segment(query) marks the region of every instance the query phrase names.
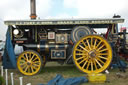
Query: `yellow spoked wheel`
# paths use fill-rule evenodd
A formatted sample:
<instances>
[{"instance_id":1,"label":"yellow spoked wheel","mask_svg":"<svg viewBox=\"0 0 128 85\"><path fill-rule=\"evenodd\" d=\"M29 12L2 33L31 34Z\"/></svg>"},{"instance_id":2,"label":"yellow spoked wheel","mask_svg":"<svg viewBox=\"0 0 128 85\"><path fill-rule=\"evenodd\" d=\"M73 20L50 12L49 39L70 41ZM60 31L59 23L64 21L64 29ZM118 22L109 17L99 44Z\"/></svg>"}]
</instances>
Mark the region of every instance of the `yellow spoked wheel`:
<instances>
[{"instance_id":1,"label":"yellow spoked wheel","mask_svg":"<svg viewBox=\"0 0 128 85\"><path fill-rule=\"evenodd\" d=\"M98 73L104 71L110 64L112 60L112 51L111 47L107 41L103 38L101 36L95 35L89 35L87 36L86 36L80 39L75 45L73 49L73 56L74 62L77 68L86 73Z\"/></svg>"},{"instance_id":2,"label":"yellow spoked wheel","mask_svg":"<svg viewBox=\"0 0 128 85\"><path fill-rule=\"evenodd\" d=\"M25 75L35 75L36 74L41 70L42 66L42 59L40 55L36 52L31 50L27 50L29 51L24 51L24 52L20 54L17 60L17 66L20 72Z\"/></svg>"}]
</instances>

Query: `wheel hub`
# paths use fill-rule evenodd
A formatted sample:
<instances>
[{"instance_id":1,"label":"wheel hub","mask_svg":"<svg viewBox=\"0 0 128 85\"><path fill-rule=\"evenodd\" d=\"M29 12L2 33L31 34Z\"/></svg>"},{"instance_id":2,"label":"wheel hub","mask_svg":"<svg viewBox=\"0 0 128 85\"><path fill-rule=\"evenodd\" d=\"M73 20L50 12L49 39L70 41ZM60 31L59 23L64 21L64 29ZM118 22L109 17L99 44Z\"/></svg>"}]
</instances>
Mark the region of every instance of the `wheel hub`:
<instances>
[{"instance_id":1,"label":"wheel hub","mask_svg":"<svg viewBox=\"0 0 128 85\"><path fill-rule=\"evenodd\" d=\"M92 58L93 58L97 55L96 54L95 50L93 50L89 52L89 56Z\"/></svg>"},{"instance_id":2,"label":"wheel hub","mask_svg":"<svg viewBox=\"0 0 128 85\"><path fill-rule=\"evenodd\" d=\"M29 65L30 67L31 63L30 60L29 62L28 60L27 65Z\"/></svg>"}]
</instances>

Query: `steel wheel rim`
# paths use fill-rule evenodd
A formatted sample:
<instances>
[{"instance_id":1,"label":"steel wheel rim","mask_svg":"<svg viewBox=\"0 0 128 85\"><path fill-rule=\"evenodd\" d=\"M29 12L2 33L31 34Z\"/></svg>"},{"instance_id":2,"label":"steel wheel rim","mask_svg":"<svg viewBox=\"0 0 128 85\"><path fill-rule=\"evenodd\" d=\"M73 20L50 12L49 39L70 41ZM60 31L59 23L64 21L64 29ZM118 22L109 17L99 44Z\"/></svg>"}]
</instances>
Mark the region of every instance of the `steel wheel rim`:
<instances>
[{"instance_id":1,"label":"steel wheel rim","mask_svg":"<svg viewBox=\"0 0 128 85\"><path fill-rule=\"evenodd\" d=\"M107 69L111 62L112 58L112 51L111 47L107 41L103 38L97 35L88 35L88 36L81 38L75 45L73 51L73 56L74 62L77 68L86 73L98 73L104 71L106 69Z\"/></svg>"},{"instance_id":2,"label":"steel wheel rim","mask_svg":"<svg viewBox=\"0 0 128 85\"><path fill-rule=\"evenodd\" d=\"M38 54L33 51L27 51L23 52L23 53L19 55L17 62L17 65L20 72L25 75L33 75L37 73L38 73L41 68L41 60Z\"/></svg>"}]
</instances>

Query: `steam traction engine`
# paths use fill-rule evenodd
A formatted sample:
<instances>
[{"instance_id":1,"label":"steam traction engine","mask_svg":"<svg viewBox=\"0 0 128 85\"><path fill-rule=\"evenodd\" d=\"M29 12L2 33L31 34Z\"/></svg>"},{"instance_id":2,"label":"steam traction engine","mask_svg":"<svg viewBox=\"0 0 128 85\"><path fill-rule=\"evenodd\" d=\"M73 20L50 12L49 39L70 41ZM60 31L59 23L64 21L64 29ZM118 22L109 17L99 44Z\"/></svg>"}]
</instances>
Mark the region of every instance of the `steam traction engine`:
<instances>
[{"instance_id":1,"label":"steam traction engine","mask_svg":"<svg viewBox=\"0 0 128 85\"><path fill-rule=\"evenodd\" d=\"M19 46L23 46L24 50L18 57L17 60L17 67L22 74L27 75L33 75L39 72L44 65L45 65L46 61L56 61L62 64L65 63L74 63L79 70L86 73L92 73L90 72L98 73L103 71L108 68L112 60L112 49L110 44L114 43L114 45L117 41L118 37L117 32L118 34L118 23L123 23L124 19L119 18L101 19L54 19L48 20L50 19L43 20L39 19L35 19L36 17L35 13L32 9L31 19L32 18L31 20L21 20L5 21L5 24L8 25L8 29L10 29L11 38L13 45L18 44ZM103 29L106 28L107 30L106 34L102 34L98 35L95 29ZM32 5L36 5L34 4L32 3Z\"/></svg>"}]
</instances>

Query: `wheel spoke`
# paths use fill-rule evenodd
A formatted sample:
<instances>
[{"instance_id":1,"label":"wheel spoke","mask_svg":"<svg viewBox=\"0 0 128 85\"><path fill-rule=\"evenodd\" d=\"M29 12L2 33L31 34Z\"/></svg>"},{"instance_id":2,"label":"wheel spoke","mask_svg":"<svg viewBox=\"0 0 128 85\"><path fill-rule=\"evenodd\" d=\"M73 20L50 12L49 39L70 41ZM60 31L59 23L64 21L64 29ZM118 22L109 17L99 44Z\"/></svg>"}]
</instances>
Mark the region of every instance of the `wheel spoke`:
<instances>
[{"instance_id":1,"label":"wheel spoke","mask_svg":"<svg viewBox=\"0 0 128 85\"><path fill-rule=\"evenodd\" d=\"M41 66L35 63L33 63L33 66L36 66L38 67Z\"/></svg>"},{"instance_id":2,"label":"wheel spoke","mask_svg":"<svg viewBox=\"0 0 128 85\"><path fill-rule=\"evenodd\" d=\"M89 59L86 70L88 70L90 64L90 60Z\"/></svg>"},{"instance_id":3,"label":"wheel spoke","mask_svg":"<svg viewBox=\"0 0 128 85\"><path fill-rule=\"evenodd\" d=\"M40 61L36 61L34 62L33 63L33 64L37 64L38 63L39 65Z\"/></svg>"},{"instance_id":4,"label":"wheel spoke","mask_svg":"<svg viewBox=\"0 0 128 85\"><path fill-rule=\"evenodd\" d=\"M27 61L27 60L24 56L20 57Z\"/></svg>"},{"instance_id":5,"label":"wheel spoke","mask_svg":"<svg viewBox=\"0 0 128 85\"><path fill-rule=\"evenodd\" d=\"M99 58L97 58L97 60L104 64L106 63L104 62Z\"/></svg>"},{"instance_id":6,"label":"wheel spoke","mask_svg":"<svg viewBox=\"0 0 128 85\"><path fill-rule=\"evenodd\" d=\"M108 53L100 53L97 55L108 55Z\"/></svg>"},{"instance_id":7,"label":"wheel spoke","mask_svg":"<svg viewBox=\"0 0 128 85\"><path fill-rule=\"evenodd\" d=\"M34 71L32 65L30 68L31 68L32 74Z\"/></svg>"},{"instance_id":8,"label":"wheel spoke","mask_svg":"<svg viewBox=\"0 0 128 85\"><path fill-rule=\"evenodd\" d=\"M33 55L30 60L31 62L32 60L33 59L35 55L33 53Z\"/></svg>"},{"instance_id":9,"label":"wheel spoke","mask_svg":"<svg viewBox=\"0 0 128 85\"><path fill-rule=\"evenodd\" d=\"M83 56L75 59L77 60L77 61L81 59L82 59L87 57Z\"/></svg>"},{"instance_id":10,"label":"wheel spoke","mask_svg":"<svg viewBox=\"0 0 128 85\"><path fill-rule=\"evenodd\" d=\"M24 71L26 72L28 70L28 66L27 66Z\"/></svg>"},{"instance_id":11,"label":"wheel spoke","mask_svg":"<svg viewBox=\"0 0 128 85\"><path fill-rule=\"evenodd\" d=\"M34 65L32 65L32 68L36 70L38 68Z\"/></svg>"},{"instance_id":12,"label":"wheel spoke","mask_svg":"<svg viewBox=\"0 0 128 85\"><path fill-rule=\"evenodd\" d=\"M82 67L83 68L84 68L88 61L89 60L86 60Z\"/></svg>"},{"instance_id":13,"label":"wheel spoke","mask_svg":"<svg viewBox=\"0 0 128 85\"><path fill-rule=\"evenodd\" d=\"M33 68L34 70L35 68L35 72L39 67L39 65L36 65L36 64L32 66Z\"/></svg>"},{"instance_id":14,"label":"wheel spoke","mask_svg":"<svg viewBox=\"0 0 128 85\"><path fill-rule=\"evenodd\" d=\"M76 55L86 55L88 54L82 53L76 53Z\"/></svg>"},{"instance_id":15,"label":"wheel spoke","mask_svg":"<svg viewBox=\"0 0 128 85\"><path fill-rule=\"evenodd\" d=\"M31 68L32 67L28 66L28 73L32 73L30 72Z\"/></svg>"},{"instance_id":16,"label":"wheel spoke","mask_svg":"<svg viewBox=\"0 0 128 85\"><path fill-rule=\"evenodd\" d=\"M78 46L80 47L84 50L88 52L89 52L87 49L80 45Z\"/></svg>"},{"instance_id":17,"label":"wheel spoke","mask_svg":"<svg viewBox=\"0 0 128 85\"><path fill-rule=\"evenodd\" d=\"M27 64L23 65L22 66L20 65L23 70L25 68L27 67ZM24 66L22 67L22 66Z\"/></svg>"},{"instance_id":18,"label":"wheel spoke","mask_svg":"<svg viewBox=\"0 0 128 85\"><path fill-rule=\"evenodd\" d=\"M82 40L83 45L86 47L86 45L84 41Z\"/></svg>"},{"instance_id":19,"label":"wheel spoke","mask_svg":"<svg viewBox=\"0 0 128 85\"><path fill-rule=\"evenodd\" d=\"M20 63L20 65L27 65L27 62L23 62L25 63Z\"/></svg>"},{"instance_id":20,"label":"wheel spoke","mask_svg":"<svg viewBox=\"0 0 128 85\"><path fill-rule=\"evenodd\" d=\"M28 62L28 57L26 53L25 55Z\"/></svg>"},{"instance_id":21,"label":"wheel spoke","mask_svg":"<svg viewBox=\"0 0 128 85\"><path fill-rule=\"evenodd\" d=\"M96 47L96 48L100 46L99 45L103 42L101 40Z\"/></svg>"},{"instance_id":22,"label":"wheel spoke","mask_svg":"<svg viewBox=\"0 0 128 85\"><path fill-rule=\"evenodd\" d=\"M93 71L93 62L91 60L91 71Z\"/></svg>"},{"instance_id":23,"label":"wheel spoke","mask_svg":"<svg viewBox=\"0 0 128 85\"><path fill-rule=\"evenodd\" d=\"M91 47L88 40L86 40L89 48L91 51Z\"/></svg>"},{"instance_id":24,"label":"wheel spoke","mask_svg":"<svg viewBox=\"0 0 128 85\"><path fill-rule=\"evenodd\" d=\"M80 64L87 60L89 58L86 58L84 59L78 63Z\"/></svg>"},{"instance_id":25,"label":"wheel spoke","mask_svg":"<svg viewBox=\"0 0 128 85\"><path fill-rule=\"evenodd\" d=\"M84 58L83 60L78 63L80 64L85 61Z\"/></svg>"},{"instance_id":26,"label":"wheel spoke","mask_svg":"<svg viewBox=\"0 0 128 85\"><path fill-rule=\"evenodd\" d=\"M83 50L77 49L76 50L76 51L85 52Z\"/></svg>"},{"instance_id":27,"label":"wheel spoke","mask_svg":"<svg viewBox=\"0 0 128 85\"><path fill-rule=\"evenodd\" d=\"M94 45L94 49L96 46L97 38L96 40L95 38Z\"/></svg>"},{"instance_id":28,"label":"wheel spoke","mask_svg":"<svg viewBox=\"0 0 128 85\"><path fill-rule=\"evenodd\" d=\"M101 47L96 50L98 51L106 45L102 44L104 45L100 46Z\"/></svg>"},{"instance_id":29,"label":"wheel spoke","mask_svg":"<svg viewBox=\"0 0 128 85\"><path fill-rule=\"evenodd\" d=\"M21 63L27 62L24 60L20 60L20 64Z\"/></svg>"},{"instance_id":30,"label":"wheel spoke","mask_svg":"<svg viewBox=\"0 0 128 85\"><path fill-rule=\"evenodd\" d=\"M98 56L97 57L107 60L107 58L106 57Z\"/></svg>"},{"instance_id":31,"label":"wheel spoke","mask_svg":"<svg viewBox=\"0 0 128 85\"><path fill-rule=\"evenodd\" d=\"M102 49L104 50L100 50L99 52L107 51L109 49Z\"/></svg>"},{"instance_id":32,"label":"wheel spoke","mask_svg":"<svg viewBox=\"0 0 128 85\"><path fill-rule=\"evenodd\" d=\"M31 51L29 54L29 60L31 60Z\"/></svg>"},{"instance_id":33,"label":"wheel spoke","mask_svg":"<svg viewBox=\"0 0 128 85\"><path fill-rule=\"evenodd\" d=\"M33 62L39 58L35 57L33 61L32 59Z\"/></svg>"},{"instance_id":34,"label":"wheel spoke","mask_svg":"<svg viewBox=\"0 0 128 85\"><path fill-rule=\"evenodd\" d=\"M33 73L34 71L34 69L32 65L31 64L31 69Z\"/></svg>"},{"instance_id":35,"label":"wheel spoke","mask_svg":"<svg viewBox=\"0 0 128 85\"><path fill-rule=\"evenodd\" d=\"M96 71L97 70L96 61L93 61L95 66Z\"/></svg>"},{"instance_id":36,"label":"wheel spoke","mask_svg":"<svg viewBox=\"0 0 128 85\"><path fill-rule=\"evenodd\" d=\"M96 58L95 60L100 67L102 68L102 66L99 62L99 60L98 62Z\"/></svg>"}]
</instances>

